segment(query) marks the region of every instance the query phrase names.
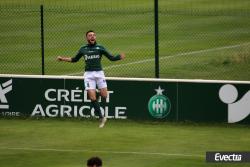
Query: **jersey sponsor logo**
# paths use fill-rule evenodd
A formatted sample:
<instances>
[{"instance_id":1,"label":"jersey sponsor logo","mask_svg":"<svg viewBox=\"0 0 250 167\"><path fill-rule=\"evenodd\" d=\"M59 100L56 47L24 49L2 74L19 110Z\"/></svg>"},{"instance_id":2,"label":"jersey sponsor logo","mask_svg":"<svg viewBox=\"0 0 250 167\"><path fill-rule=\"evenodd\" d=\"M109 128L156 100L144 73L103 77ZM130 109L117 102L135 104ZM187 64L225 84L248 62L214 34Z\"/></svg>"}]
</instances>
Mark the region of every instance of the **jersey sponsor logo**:
<instances>
[{"instance_id":1,"label":"jersey sponsor logo","mask_svg":"<svg viewBox=\"0 0 250 167\"><path fill-rule=\"evenodd\" d=\"M100 55L84 55L85 60L98 59L100 59Z\"/></svg>"}]
</instances>

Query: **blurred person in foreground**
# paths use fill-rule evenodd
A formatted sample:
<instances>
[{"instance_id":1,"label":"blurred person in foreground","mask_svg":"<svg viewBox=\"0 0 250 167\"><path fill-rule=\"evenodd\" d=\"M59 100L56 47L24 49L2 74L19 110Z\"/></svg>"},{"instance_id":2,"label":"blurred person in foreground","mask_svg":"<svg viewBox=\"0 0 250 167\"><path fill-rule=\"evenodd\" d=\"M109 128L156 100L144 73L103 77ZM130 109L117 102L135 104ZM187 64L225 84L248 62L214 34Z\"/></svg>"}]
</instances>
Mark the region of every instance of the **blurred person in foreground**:
<instances>
[{"instance_id":1,"label":"blurred person in foreground","mask_svg":"<svg viewBox=\"0 0 250 167\"><path fill-rule=\"evenodd\" d=\"M101 158L97 157L91 157L91 158L87 160L87 167L102 167L102 162Z\"/></svg>"}]
</instances>

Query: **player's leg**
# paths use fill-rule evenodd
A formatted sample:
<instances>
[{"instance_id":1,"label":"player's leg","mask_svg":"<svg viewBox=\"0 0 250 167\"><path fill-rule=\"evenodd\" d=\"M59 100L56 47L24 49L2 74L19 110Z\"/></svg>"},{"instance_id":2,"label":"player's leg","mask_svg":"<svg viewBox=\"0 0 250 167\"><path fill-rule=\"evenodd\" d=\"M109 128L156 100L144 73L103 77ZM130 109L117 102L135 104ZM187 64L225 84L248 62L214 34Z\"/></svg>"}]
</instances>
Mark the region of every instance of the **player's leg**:
<instances>
[{"instance_id":1,"label":"player's leg","mask_svg":"<svg viewBox=\"0 0 250 167\"><path fill-rule=\"evenodd\" d=\"M97 80L97 84L99 91L99 93L102 99L102 101L106 101L108 91L107 90L107 84L105 79L101 78L100 78L98 79Z\"/></svg>"},{"instance_id":2,"label":"player's leg","mask_svg":"<svg viewBox=\"0 0 250 167\"><path fill-rule=\"evenodd\" d=\"M105 99L107 98L107 84L105 78L103 70L102 72L101 70L98 74L97 82L97 86L99 90L101 97Z\"/></svg>"},{"instance_id":3,"label":"player's leg","mask_svg":"<svg viewBox=\"0 0 250 167\"><path fill-rule=\"evenodd\" d=\"M89 89L87 90L88 96L88 98L92 101L98 100L96 98L96 90L94 89Z\"/></svg>"},{"instance_id":4,"label":"player's leg","mask_svg":"<svg viewBox=\"0 0 250 167\"><path fill-rule=\"evenodd\" d=\"M91 100L91 103L95 110L96 114L98 114L99 118L102 119L104 117L101 111L99 102L98 101L96 98L96 89L89 89L88 91L87 89L89 99Z\"/></svg>"},{"instance_id":5,"label":"player's leg","mask_svg":"<svg viewBox=\"0 0 250 167\"><path fill-rule=\"evenodd\" d=\"M107 97L107 87L103 87L105 88L102 88L99 90L100 94L100 96L104 99L108 98ZM106 101L106 100L105 99L105 101Z\"/></svg>"},{"instance_id":6,"label":"player's leg","mask_svg":"<svg viewBox=\"0 0 250 167\"><path fill-rule=\"evenodd\" d=\"M91 73L88 73L84 75L84 79L85 89L86 91L87 89L88 97L91 101L91 103L92 105L99 117L101 120L104 117L102 113L101 112L100 105L96 97L96 81L91 75Z\"/></svg>"},{"instance_id":7,"label":"player's leg","mask_svg":"<svg viewBox=\"0 0 250 167\"><path fill-rule=\"evenodd\" d=\"M107 92L107 88L102 88L100 89L99 90L100 94L103 101L106 102ZM107 119L108 118L104 117L99 120L101 121L99 127L102 128L104 127L107 120Z\"/></svg>"},{"instance_id":8,"label":"player's leg","mask_svg":"<svg viewBox=\"0 0 250 167\"><path fill-rule=\"evenodd\" d=\"M98 88L103 101L106 102L107 92L107 85L103 71L99 71L101 72L98 72L98 77L96 81L97 81L97 86ZM105 124L107 120L104 116L102 120L101 118L101 123L99 127L104 127Z\"/></svg>"}]
</instances>

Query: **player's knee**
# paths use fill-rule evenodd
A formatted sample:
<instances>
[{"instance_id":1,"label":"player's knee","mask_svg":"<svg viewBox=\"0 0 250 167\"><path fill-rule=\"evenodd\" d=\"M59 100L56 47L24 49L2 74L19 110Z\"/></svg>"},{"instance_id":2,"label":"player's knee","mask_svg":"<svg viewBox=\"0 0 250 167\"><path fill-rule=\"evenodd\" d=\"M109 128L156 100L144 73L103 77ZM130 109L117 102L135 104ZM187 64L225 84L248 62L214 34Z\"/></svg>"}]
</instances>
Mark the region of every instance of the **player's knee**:
<instances>
[{"instance_id":1,"label":"player's knee","mask_svg":"<svg viewBox=\"0 0 250 167\"><path fill-rule=\"evenodd\" d=\"M88 94L88 98L92 101L96 101L96 96L92 94Z\"/></svg>"},{"instance_id":2,"label":"player's knee","mask_svg":"<svg viewBox=\"0 0 250 167\"><path fill-rule=\"evenodd\" d=\"M101 95L102 97L102 98L106 99L107 98L107 94Z\"/></svg>"},{"instance_id":3,"label":"player's knee","mask_svg":"<svg viewBox=\"0 0 250 167\"><path fill-rule=\"evenodd\" d=\"M105 99L107 98L107 93L101 93L101 97Z\"/></svg>"},{"instance_id":4,"label":"player's knee","mask_svg":"<svg viewBox=\"0 0 250 167\"><path fill-rule=\"evenodd\" d=\"M92 96L93 97L89 97L91 101L96 101L96 97Z\"/></svg>"}]
</instances>

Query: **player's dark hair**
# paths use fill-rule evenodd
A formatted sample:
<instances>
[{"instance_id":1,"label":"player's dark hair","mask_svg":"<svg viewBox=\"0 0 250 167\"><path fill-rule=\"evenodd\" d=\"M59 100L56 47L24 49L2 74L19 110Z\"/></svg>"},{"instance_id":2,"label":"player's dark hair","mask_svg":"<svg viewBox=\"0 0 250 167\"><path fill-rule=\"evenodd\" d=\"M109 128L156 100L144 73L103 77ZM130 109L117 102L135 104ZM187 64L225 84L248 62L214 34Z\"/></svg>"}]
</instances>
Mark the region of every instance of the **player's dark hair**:
<instances>
[{"instance_id":1,"label":"player's dark hair","mask_svg":"<svg viewBox=\"0 0 250 167\"><path fill-rule=\"evenodd\" d=\"M88 30L90 31L87 31L85 35L87 36L89 32L90 33L91 32L96 33L92 30Z\"/></svg>"},{"instance_id":2,"label":"player's dark hair","mask_svg":"<svg viewBox=\"0 0 250 167\"><path fill-rule=\"evenodd\" d=\"M90 157L92 158L88 159L87 164L88 167L91 167L95 165L98 167L102 167L102 160L98 157Z\"/></svg>"}]
</instances>

